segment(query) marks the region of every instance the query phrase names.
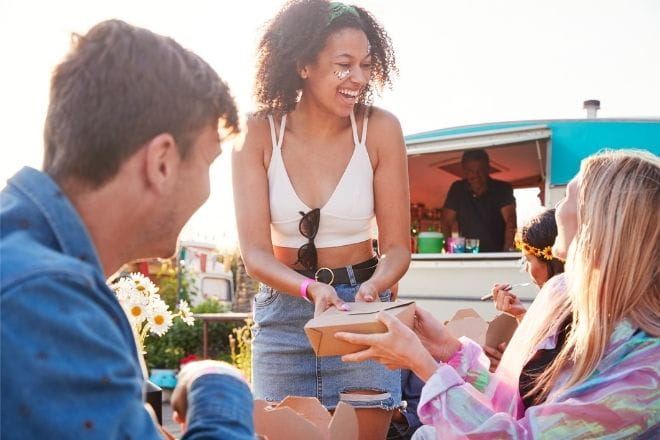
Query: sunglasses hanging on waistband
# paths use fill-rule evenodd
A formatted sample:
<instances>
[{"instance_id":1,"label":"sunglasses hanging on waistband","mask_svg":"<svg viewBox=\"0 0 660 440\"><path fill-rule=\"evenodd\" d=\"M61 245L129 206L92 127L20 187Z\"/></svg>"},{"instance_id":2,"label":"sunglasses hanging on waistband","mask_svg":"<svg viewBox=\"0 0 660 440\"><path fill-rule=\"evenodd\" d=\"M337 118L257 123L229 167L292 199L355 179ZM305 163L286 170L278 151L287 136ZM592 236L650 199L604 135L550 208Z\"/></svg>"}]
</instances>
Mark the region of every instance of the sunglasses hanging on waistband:
<instances>
[{"instance_id":1,"label":"sunglasses hanging on waistband","mask_svg":"<svg viewBox=\"0 0 660 440\"><path fill-rule=\"evenodd\" d=\"M318 232L320 220L320 208L316 208L306 213L302 211L299 212L302 217L299 224L299 231L303 237L307 238L308 242L302 245L298 250L298 259L294 264L300 263L306 269L310 271L316 271L318 264L317 250L315 245L314 240Z\"/></svg>"}]
</instances>

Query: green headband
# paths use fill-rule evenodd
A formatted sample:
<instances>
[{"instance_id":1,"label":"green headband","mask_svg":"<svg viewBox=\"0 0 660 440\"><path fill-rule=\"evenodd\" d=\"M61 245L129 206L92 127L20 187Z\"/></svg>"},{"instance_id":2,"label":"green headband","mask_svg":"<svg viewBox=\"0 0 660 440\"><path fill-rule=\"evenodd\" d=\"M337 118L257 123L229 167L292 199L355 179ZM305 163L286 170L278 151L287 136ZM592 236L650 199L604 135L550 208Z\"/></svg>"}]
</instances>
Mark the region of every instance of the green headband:
<instances>
[{"instance_id":1,"label":"green headband","mask_svg":"<svg viewBox=\"0 0 660 440\"><path fill-rule=\"evenodd\" d=\"M345 14L351 14L360 19L360 15L354 7L341 2L329 2L330 13L328 21L328 26L334 20L339 17Z\"/></svg>"}]
</instances>

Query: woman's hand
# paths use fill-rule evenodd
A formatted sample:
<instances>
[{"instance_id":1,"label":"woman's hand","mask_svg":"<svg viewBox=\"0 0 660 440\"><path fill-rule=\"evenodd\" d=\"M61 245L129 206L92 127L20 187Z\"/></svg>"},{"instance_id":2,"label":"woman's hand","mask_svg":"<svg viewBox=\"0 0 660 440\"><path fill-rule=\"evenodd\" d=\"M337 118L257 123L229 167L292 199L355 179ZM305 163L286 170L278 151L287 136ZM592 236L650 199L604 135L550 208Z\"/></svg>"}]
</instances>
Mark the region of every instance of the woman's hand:
<instances>
[{"instance_id":1,"label":"woman's hand","mask_svg":"<svg viewBox=\"0 0 660 440\"><path fill-rule=\"evenodd\" d=\"M346 311L350 310L350 306L342 301L338 296L334 288L330 285L318 282L312 282L307 289L308 296L314 304L315 308L314 316L317 316L329 308L333 306L337 307L340 310Z\"/></svg>"},{"instance_id":2,"label":"woman's hand","mask_svg":"<svg viewBox=\"0 0 660 440\"><path fill-rule=\"evenodd\" d=\"M507 313L515 317L520 321L526 312L526 310L516 295L510 292L511 286L508 284L494 284L492 291L493 299L496 309L505 313Z\"/></svg>"},{"instance_id":3,"label":"woman's hand","mask_svg":"<svg viewBox=\"0 0 660 440\"><path fill-rule=\"evenodd\" d=\"M445 362L453 356L461 347L461 342L451 334L442 323L435 318L432 314L416 305L414 331L428 352L432 355L434 359Z\"/></svg>"},{"instance_id":4,"label":"woman's hand","mask_svg":"<svg viewBox=\"0 0 660 440\"><path fill-rule=\"evenodd\" d=\"M496 348L485 346L482 347L485 353L490 361L490 366L489 371L494 374L500 362L507 345L507 342L503 342Z\"/></svg>"},{"instance_id":5,"label":"woman's hand","mask_svg":"<svg viewBox=\"0 0 660 440\"><path fill-rule=\"evenodd\" d=\"M370 359L374 359L390 369L404 368L412 370L419 377L425 381L437 370L437 364L431 355L424 347L415 333L394 316L386 312L380 312L377 317L387 328L387 333L369 334L362 334L339 332L335 334L336 338L358 345L369 346L363 351L342 356L343 362L360 362Z\"/></svg>"},{"instance_id":6,"label":"woman's hand","mask_svg":"<svg viewBox=\"0 0 660 440\"><path fill-rule=\"evenodd\" d=\"M366 281L361 284L356 295L355 300L357 302L373 302L379 300L379 293L377 289L374 284L369 282L370 281Z\"/></svg>"}]
</instances>

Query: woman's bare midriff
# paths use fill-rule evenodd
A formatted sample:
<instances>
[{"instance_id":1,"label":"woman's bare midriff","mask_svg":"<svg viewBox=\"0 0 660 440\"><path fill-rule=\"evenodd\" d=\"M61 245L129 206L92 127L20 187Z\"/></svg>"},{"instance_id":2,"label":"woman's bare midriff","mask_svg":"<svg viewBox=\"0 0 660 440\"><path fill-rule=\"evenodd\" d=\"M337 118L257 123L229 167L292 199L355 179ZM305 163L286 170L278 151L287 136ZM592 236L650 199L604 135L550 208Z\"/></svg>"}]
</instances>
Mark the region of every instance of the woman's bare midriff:
<instances>
[{"instance_id":1,"label":"woman's bare midriff","mask_svg":"<svg viewBox=\"0 0 660 440\"><path fill-rule=\"evenodd\" d=\"M371 240L367 240L362 242L343 246L327 248L317 248L318 260L318 266L321 267L335 268L350 265L358 264L371 258L375 255ZM286 265L295 269L302 269L302 266L293 264L298 260L298 248L292 248L273 246L273 251L276 259Z\"/></svg>"}]
</instances>

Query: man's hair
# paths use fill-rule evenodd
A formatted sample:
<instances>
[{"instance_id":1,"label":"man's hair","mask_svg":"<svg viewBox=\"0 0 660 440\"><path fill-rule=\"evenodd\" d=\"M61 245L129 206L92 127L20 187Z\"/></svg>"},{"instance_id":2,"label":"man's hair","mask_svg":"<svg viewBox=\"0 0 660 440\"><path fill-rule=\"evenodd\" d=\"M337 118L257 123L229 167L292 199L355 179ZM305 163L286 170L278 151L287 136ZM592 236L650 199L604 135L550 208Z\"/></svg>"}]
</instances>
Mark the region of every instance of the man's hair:
<instances>
[{"instance_id":1,"label":"man's hair","mask_svg":"<svg viewBox=\"0 0 660 440\"><path fill-rule=\"evenodd\" d=\"M360 7L343 5L325 0L290 0L268 24L257 50L257 71L255 83L255 96L259 105L259 113L286 113L294 110L303 86L303 80L299 77L298 68L304 65L313 63L325 46L329 36L346 28L357 29L364 32L370 45L371 65L371 79L357 98L359 104L371 103L373 92L380 93L385 86L391 86L392 76L398 72L391 40L384 29L369 12ZM338 12L333 12L333 7L339 6Z\"/></svg>"},{"instance_id":2,"label":"man's hair","mask_svg":"<svg viewBox=\"0 0 660 440\"><path fill-rule=\"evenodd\" d=\"M109 20L97 24L84 36L74 34L72 38L72 50L61 64L57 66L52 77L49 107L44 130L45 152L43 168L54 180L71 179L94 188L100 186L116 174L121 164L157 135L168 132L175 139L181 156L185 159L195 138L203 127L222 119L228 132L238 132L238 119L235 104L227 86L207 63L194 53L183 48L174 40L117 20Z\"/></svg>"},{"instance_id":3,"label":"man's hair","mask_svg":"<svg viewBox=\"0 0 660 440\"><path fill-rule=\"evenodd\" d=\"M479 161L489 167L489 156L485 150L481 149L471 149L473 150L468 150L464 152L462 156L461 163L463 165L470 161Z\"/></svg>"}]
</instances>

